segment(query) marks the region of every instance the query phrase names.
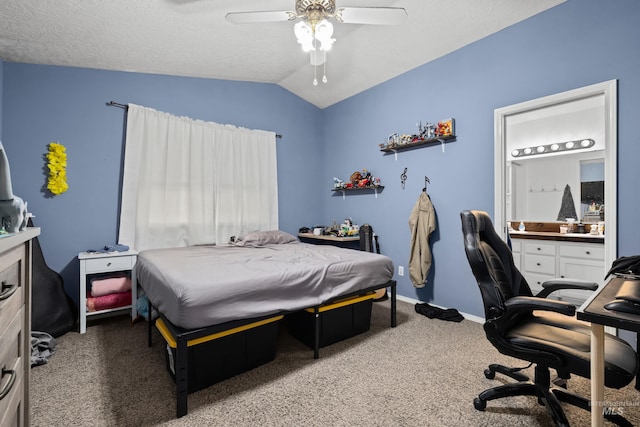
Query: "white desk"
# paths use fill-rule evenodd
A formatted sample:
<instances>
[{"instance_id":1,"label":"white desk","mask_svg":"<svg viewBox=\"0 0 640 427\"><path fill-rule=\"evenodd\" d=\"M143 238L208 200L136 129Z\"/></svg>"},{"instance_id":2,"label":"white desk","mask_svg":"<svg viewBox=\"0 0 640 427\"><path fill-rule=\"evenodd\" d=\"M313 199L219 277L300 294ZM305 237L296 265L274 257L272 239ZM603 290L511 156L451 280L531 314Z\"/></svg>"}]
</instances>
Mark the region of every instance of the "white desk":
<instances>
[{"instance_id":1,"label":"white desk","mask_svg":"<svg viewBox=\"0 0 640 427\"><path fill-rule=\"evenodd\" d=\"M615 298L616 293L625 279L613 278L591 296L577 311L577 319L591 322L591 400L592 404L591 417L591 426L602 427L604 422L603 412L604 394L604 345L605 339L604 326L609 326L625 330L640 332L640 315L621 313L614 313L605 309L604 305ZM640 385L637 377L636 388L638 389Z\"/></svg>"}]
</instances>

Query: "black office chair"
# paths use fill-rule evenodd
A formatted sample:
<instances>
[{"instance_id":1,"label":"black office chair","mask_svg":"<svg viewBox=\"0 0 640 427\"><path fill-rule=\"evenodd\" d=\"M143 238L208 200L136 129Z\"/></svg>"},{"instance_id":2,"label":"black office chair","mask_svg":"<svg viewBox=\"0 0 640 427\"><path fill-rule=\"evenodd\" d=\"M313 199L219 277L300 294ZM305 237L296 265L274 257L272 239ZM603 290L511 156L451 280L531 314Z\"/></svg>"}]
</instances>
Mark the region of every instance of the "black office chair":
<instances>
[{"instance_id":1,"label":"black office chair","mask_svg":"<svg viewBox=\"0 0 640 427\"><path fill-rule=\"evenodd\" d=\"M378 241L378 236L374 233L371 225L367 224L363 224L359 229L359 250L369 252L374 252L380 254L380 249ZM385 301L389 298L388 293L386 288L376 290L376 294L373 301L378 302Z\"/></svg>"},{"instance_id":2,"label":"black office chair","mask_svg":"<svg viewBox=\"0 0 640 427\"><path fill-rule=\"evenodd\" d=\"M590 379L590 326L575 319L575 305L546 298L550 293L559 289L596 289L598 285L564 279L545 282L540 293L534 297L526 281L514 265L511 251L507 245L497 234L487 213L479 211L462 211L461 216L466 255L481 292L485 311L485 332L489 341L503 354L530 362L535 365L535 373L533 381L516 369L493 364L485 372L486 379L494 379L496 371L518 381L483 391L474 401L475 409L486 410L487 401L509 396L528 395L537 396L539 403L546 406L557 426L569 426L559 400L590 411L590 401L566 390L566 380L573 374ZM605 386L618 389L625 386L633 380L637 369L634 349L626 342L609 334L605 334ZM611 411L605 411L606 418L620 425L630 425L627 420ZM560 380L551 382L550 369L555 369Z\"/></svg>"},{"instance_id":3,"label":"black office chair","mask_svg":"<svg viewBox=\"0 0 640 427\"><path fill-rule=\"evenodd\" d=\"M359 248L361 251L374 252L380 254L380 250L378 242L378 236L374 233L371 225L367 224L363 224L359 229Z\"/></svg>"}]
</instances>

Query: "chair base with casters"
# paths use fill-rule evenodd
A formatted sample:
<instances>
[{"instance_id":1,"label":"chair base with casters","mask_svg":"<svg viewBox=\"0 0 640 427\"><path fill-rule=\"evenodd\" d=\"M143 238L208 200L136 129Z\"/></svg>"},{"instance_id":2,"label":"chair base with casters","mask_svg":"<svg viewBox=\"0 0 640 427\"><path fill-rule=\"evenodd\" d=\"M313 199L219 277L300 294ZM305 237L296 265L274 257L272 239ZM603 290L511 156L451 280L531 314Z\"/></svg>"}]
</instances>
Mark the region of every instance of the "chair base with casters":
<instances>
[{"instance_id":1,"label":"chair base with casters","mask_svg":"<svg viewBox=\"0 0 640 427\"><path fill-rule=\"evenodd\" d=\"M561 289L597 290L597 284L567 279L557 279L543 283L543 290L534 296L525 279L514 265L511 250L495 231L487 213L479 211L462 211L461 216L466 255L475 278L479 286L485 313L484 328L487 338L500 353L528 362L535 367L533 380L515 369L499 365L490 365L485 372L485 378L493 379L498 372L516 381L483 391L474 401L474 407L481 411L486 409L488 401L513 396L535 396L539 404L544 405L556 426L568 426L569 423L560 402L591 411L591 401L567 390L567 380L573 375L590 379L590 353L591 329L589 325L575 319L576 306L565 302L547 298L551 293ZM626 386L635 378L638 364L635 350L624 340L609 334L605 334L605 386L618 389ZM621 426L632 426L624 417L602 407L605 418ZM552 381L550 373L552 369L558 374L558 379Z\"/></svg>"},{"instance_id":2,"label":"chair base with casters","mask_svg":"<svg viewBox=\"0 0 640 427\"><path fill-rule=\"evenodd\" d=\"M488 401L506 397L523 396L536 396L539 403L546 407L555 425L560 426L569 426L569 422L559 402L564 402L588 411L591 411L591 401L566 389L566 379L559 378L551 382L549 369L539 366L535 366L535 380L531 380L528 376L515 372L513 368L509 368L502 365L491 364L484 372L486 379L494 379L497 372L514 379L519 382L506 384L485 390L472 402L476 410L485 411ZM620 426L629 427L634 425L620 415L614 414L610 411L605 411L604 418Z\"/></svg>"}]
</instances>

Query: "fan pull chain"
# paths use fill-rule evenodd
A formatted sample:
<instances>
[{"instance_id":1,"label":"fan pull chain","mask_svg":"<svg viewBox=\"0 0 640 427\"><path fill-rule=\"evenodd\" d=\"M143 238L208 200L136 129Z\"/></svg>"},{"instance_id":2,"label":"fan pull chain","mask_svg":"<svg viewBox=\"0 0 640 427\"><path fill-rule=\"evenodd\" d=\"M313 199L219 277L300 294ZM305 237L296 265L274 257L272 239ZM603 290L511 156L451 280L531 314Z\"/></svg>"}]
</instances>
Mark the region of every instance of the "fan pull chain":
<instances>
[{"instance_id":1,"label":"fan pull chain","mask_svg":"<svg viewBox=\"0 0 640 427\"><path fill-rule=\"evenodd\" d=\"M317 49L315 35L314 36L313 41L314 51L313 49L314 61L314 76L313 85L316 86L318 85L317 74Z\"/></svg>"},{"instance_id":2,"label":"fan pull chain","mask_svg":"<svg viewBox=\"0 0 640 427\"><path fill-rule=\"evenodd\" d=\"M327 55L325 51L325 60L323 63L323 74L322 81L323 83L327 83L326 70Z\"/></svg>"}]
</instances>

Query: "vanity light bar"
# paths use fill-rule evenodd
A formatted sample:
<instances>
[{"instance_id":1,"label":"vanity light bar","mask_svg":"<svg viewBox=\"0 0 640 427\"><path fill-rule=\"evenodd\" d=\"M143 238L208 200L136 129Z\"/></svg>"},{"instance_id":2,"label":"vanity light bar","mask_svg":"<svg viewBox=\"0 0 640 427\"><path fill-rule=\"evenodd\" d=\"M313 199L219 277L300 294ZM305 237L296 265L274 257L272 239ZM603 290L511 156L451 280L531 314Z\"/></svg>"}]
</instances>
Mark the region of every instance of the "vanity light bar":
<instances>
[{"instance_id":1,"label":"vanity light bar","mask_svg":"<svg viewBox=\"0 0 640 427\"><path fill-rule=\"evenodd\" d=\"M549 153L583 149L589 148L595 145L595 140L588 138L590 139L585 139L569 141L566 142L549 144L523 148L519 149L515 149L510 152L513 157L519 157Z\"/></svg>"}]
</instances>

